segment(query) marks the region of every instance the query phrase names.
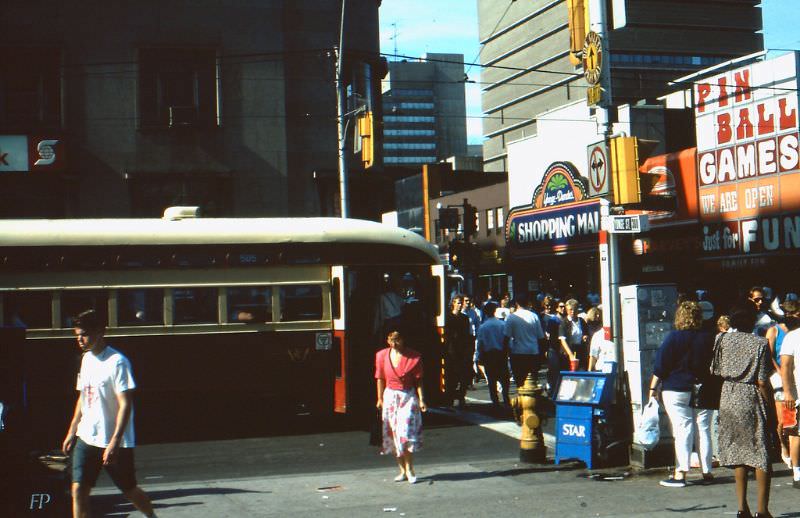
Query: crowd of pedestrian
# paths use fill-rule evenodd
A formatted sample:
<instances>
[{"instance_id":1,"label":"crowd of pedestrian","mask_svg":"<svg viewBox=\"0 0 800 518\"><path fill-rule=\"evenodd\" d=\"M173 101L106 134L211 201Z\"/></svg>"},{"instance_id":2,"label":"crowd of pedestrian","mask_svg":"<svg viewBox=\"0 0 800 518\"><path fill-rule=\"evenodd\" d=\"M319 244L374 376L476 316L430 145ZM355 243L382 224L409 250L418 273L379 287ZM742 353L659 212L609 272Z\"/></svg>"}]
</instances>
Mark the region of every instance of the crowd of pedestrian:
<instances>
[{"instance_id":1,"label":"crowd of pedestrian","mask_svg":"<svg viewBox=\"0 0 800 518\"><path fill-rule=\"evenodd\" d=\"M544 293L531 298L524 292L517 293L512 300L507 293L496 298L490 290L483 300L477 303L468 295L453 293L450 300L450 310L444 323L446 399L460 408L464 406L466 392L476 381L487 380L491 401L497 408L508 405L508 386L511 379L520 387L531 374L536 381L541 365L548 365L546 387L551 395L558 383L559 371L585 369L611 372L616 363L616 350L613 343L605 339L602 327L602 312L598 306L581 305L575 297L560 298ZM600 302L597 298L587 297L587 303ZM502 397L502 406L497 391L498 383Z\"/></svg>"},{"instance_id":2,"label":"crowd of pedestrian","mask_svg":"<svg viewBox=\"0 0 800 518\"><path fill-rule=\"evenodd\" d=\"M692 451L698 454L703 482L713 480L712 465L713 421L717 423L717 455L719 464L733 469L739 517L767 517L773 463L780 458L792 471L794 488L800 488L800 439L797 426L798 417L797 396L800 377L794 357L800 354L800 307L795 294L787 293L782 303L776 298L771 301L769 287L752 287L745 298L716 320L716 335L704 324L702 302L688 296L679 297L673 330L667 334L657 352L650 387L650 397L660 398L669 420L674 439L675 471L660 484L666 487L686 487ZM747 500L748 474L754 471L757 485L757 512L752 515ZM715 386L715 397L709 398L704 388Z\"/></svg>"}]
</instances>

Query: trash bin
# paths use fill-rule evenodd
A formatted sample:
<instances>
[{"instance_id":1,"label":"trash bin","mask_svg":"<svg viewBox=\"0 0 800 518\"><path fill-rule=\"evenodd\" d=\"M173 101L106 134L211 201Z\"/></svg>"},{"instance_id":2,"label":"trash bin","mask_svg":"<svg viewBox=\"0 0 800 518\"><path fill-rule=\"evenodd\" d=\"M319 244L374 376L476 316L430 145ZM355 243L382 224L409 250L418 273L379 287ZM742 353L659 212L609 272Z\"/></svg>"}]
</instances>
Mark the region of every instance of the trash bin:
<instances>
[{"instance_id":1,"label":"trash bin","mask_svg":"<svg viewBox=\"0 0 800 518\"><path fill-rule=\"evenodd\" d=\"M26 471L17 502L17 509L25 511L18 513L23 516L66 518L71 516L70 474L69 463L69 458L60 452L52 452L44 454L31 454L26 465Z\"/></svg>"},{"instance_id":2,"label":"trash bin","mask_svg":"<svg viewBox=\"0 0 800 518\"><path fill-rule=\"evenodd\" d=\"M25 329L0 326L0 486L3 490L0 500L0 516L17 517L29 516L63 518L71 516L70 475L68 458L60 452L45 454L36 451L45 447L36 443L35 437L39 431L31 418L31 399L27 384ZM47 423L38 423L40 427Z\"/></svg>"},{"instance_id":3,"label":"trash bin","mask_svg":"<svg viewBox=\"0 0 800 518\"><path fill-rule=\"evenodd\" d=\"M613 399L614 389L614 373L563 371L555 398L556 410L556 436L555 463L559 464L562 460L573 459L583 461L590 470L598 464L602 450L600 443L605 441L602 435Z\"/></svg>"}]
</instances>

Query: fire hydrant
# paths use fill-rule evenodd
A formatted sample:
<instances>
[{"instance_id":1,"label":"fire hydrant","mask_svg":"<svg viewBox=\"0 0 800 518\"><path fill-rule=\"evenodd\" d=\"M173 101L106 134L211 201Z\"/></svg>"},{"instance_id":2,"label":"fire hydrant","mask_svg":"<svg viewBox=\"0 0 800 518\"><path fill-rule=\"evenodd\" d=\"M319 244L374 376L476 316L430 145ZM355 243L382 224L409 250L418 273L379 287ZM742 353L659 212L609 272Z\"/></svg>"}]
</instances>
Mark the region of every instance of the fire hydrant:
<instances>
[{"instance_id":1,"label":"fire hydrant","mask_svg":"<svg viewBox=\"0 0 800 518\"><path fill-rule=\"evenodd\" d=\"M517 424L522 426L520 444L520 461L527 463L544 463L546 459L546 451L542 429L542 420L536 411L537 407L537 402L543 399L543 389L535 384L533 377L529 374L523 386L517 390L517 396L512 399L511 404Z\"/></svg>"}]
</instances>

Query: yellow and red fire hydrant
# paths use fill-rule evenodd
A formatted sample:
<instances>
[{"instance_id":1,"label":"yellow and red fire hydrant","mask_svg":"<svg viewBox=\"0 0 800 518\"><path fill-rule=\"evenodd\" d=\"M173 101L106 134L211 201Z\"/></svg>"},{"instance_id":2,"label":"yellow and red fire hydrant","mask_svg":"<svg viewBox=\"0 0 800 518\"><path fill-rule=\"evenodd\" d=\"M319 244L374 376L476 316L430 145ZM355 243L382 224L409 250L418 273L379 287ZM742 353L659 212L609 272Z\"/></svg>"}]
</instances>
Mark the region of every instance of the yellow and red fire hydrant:
<instances>
[{"instance_id":1,"label":"yellow and red fire hydrant","mask_svg":"<svg viewBox=\"0 0 800 518\"><path fill-rule=\"evenodd\" d=\"M535 383L532 375L528 375L523 386L517 390L517 396L512 399L511 404L517 424L521 426L520 453L520 461L528 463L544 463L546 459L546 449L542 429L542 421L537 411L537 403L544 400L543 389Z\"/></svg>"}]
</instances>

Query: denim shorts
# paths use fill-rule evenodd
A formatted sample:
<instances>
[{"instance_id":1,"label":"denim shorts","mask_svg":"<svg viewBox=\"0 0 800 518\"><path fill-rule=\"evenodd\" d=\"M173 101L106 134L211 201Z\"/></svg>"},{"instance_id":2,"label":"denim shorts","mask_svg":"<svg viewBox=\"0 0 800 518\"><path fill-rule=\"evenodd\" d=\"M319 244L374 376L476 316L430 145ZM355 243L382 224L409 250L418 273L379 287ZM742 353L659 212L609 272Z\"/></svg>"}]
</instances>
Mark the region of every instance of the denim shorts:
<instances>
[{"instance_id":1,"label":"denim shorts","mask_svg":"<svg viewBox=\"0 0 800 518\"><path fill-rule=\"evenodd\" d=\"M117 448L116 453L116 459L108 465L103 466L103 458L104 448L92 446L77 438L72 454L72 482L84 486L93 487L97 480L101 468L104 467L115 485L123 492L133 489L137 486L135 474L133 448Z\"/></svg>"}]
</instances>

